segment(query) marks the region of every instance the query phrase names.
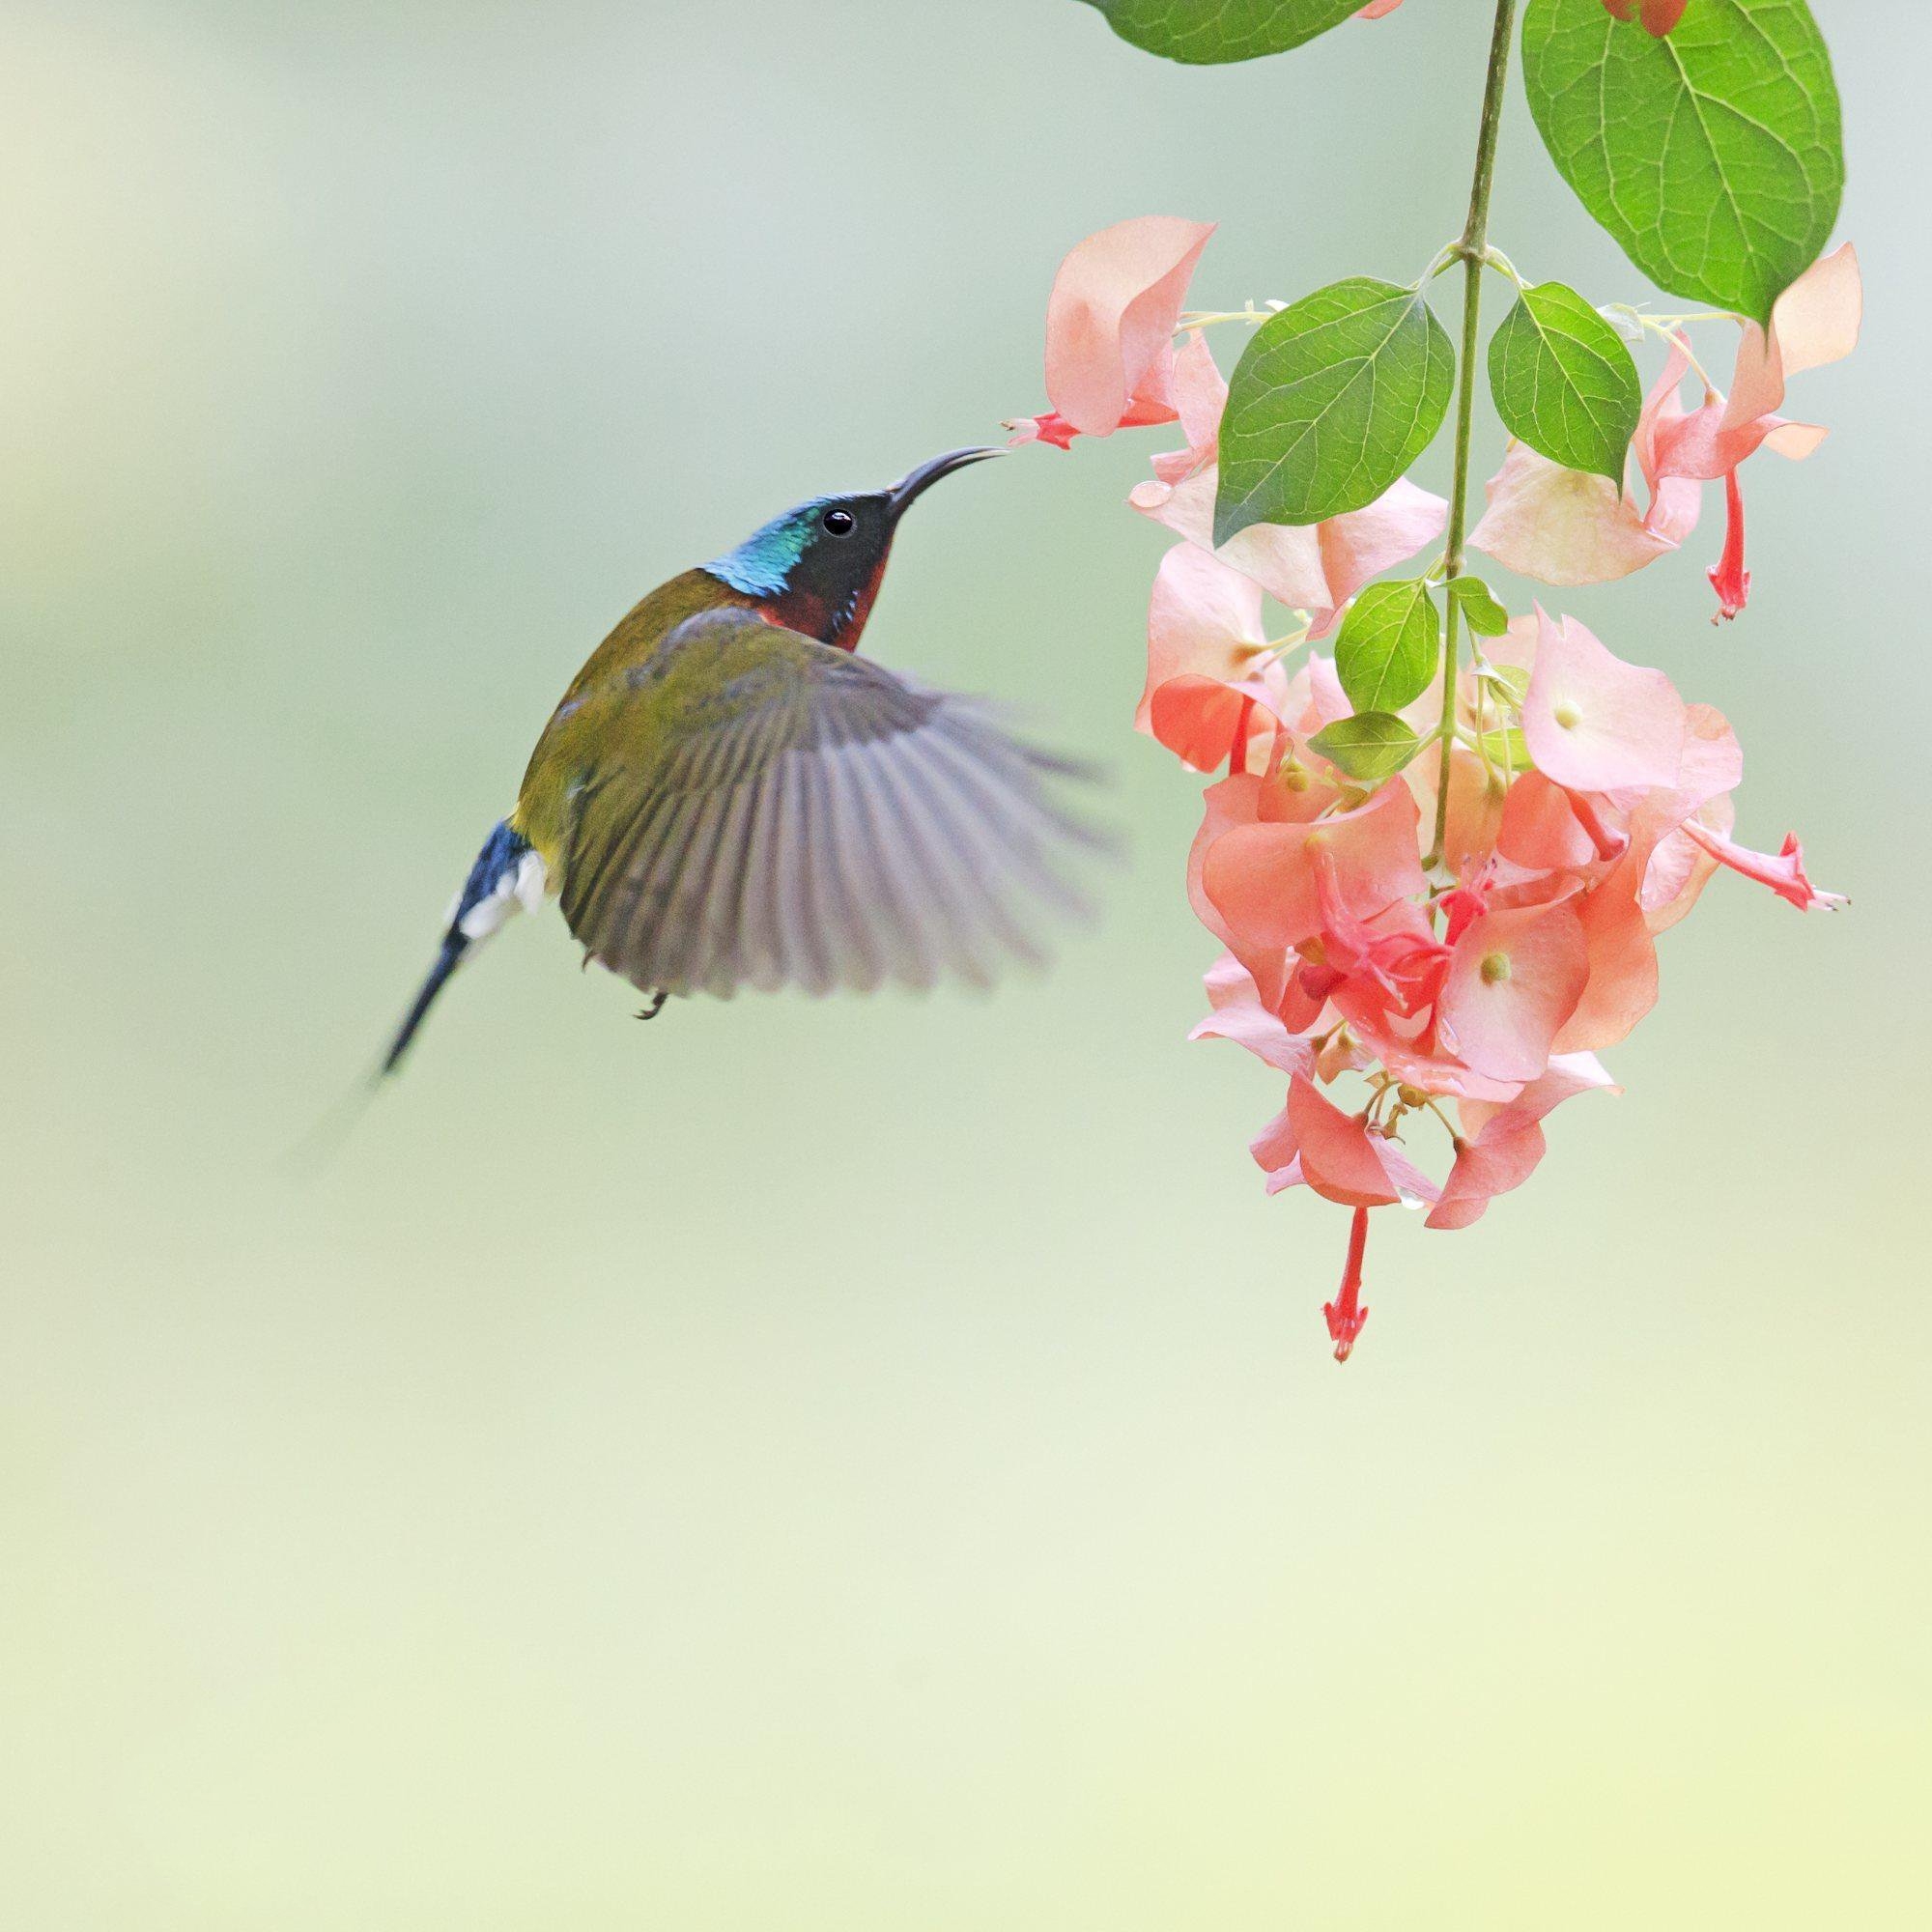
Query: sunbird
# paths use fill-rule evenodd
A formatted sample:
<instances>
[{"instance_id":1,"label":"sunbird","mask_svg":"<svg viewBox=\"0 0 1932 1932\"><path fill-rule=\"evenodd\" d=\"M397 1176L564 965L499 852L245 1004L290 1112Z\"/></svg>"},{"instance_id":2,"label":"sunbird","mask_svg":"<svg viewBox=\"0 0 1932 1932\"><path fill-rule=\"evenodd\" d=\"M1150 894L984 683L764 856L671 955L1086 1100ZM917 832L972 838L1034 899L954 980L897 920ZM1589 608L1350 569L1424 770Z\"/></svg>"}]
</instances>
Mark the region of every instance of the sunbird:
<instances>
[{"instance_id":1,"label":"sunbird","mask_svg":"<svg viewBox=\"0 0 1932 1932\"><path fill-rule=\"evenodd\" d=\"M1008 734L983 703L923 687L856 653L904 512L938 480L1002 450L965 447L934 457L884 491L816 497L784 512L720 557L669 579L639 601L586 661L548 721L528 762L513 811L490 833L448 914L439 952L379 1070L393 1073L458 964L521 908L534 910L554 895L586 955L643 992L647 1019L670 997L781 987L873 989L888 980L924 989L948 974L983 986L1003 955L1038 957L1021 910L1029 898L1076 909L1081 896L1063 867L1069 847L1100 841L1055 798L1055 781L1082 769Z\"/></svg>"}]
</instances>

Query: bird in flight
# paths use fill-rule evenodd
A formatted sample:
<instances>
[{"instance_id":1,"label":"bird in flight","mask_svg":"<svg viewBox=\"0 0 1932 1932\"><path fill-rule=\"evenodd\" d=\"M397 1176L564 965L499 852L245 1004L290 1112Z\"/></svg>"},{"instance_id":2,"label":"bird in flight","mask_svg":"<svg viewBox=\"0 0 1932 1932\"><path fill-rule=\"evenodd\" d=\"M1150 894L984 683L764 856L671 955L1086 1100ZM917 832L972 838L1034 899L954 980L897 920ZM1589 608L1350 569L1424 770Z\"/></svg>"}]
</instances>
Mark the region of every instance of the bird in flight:
<instances>
[{"instance_id":1,"label":"bird in flight","mask_svg":"<svg viewBox=\"0 0 1932 1932\"><path fill-rule=\"evenodd\" d=\"M1037 958L1026 913L1037 903L1077 909L1080 897L1064 867L1071 847L1099 841L1056 797L1056 781L1083 771L1008 733L985 703L923 687L856 653L904 512L938 480L1001 450L968 447L934 457L884 491L813 498L779 516L721 557L669 579L636 605L582 668L538 738L512 811L488 837L449 912L437 955L380 1068L393 1073L456 967L514 914L554 897L586 956L640 989L649 1018L671 997L796 986L816 994L893 982L923 989L949 976L983 986L1005 957Z\"/></svg>"}]
</instances>

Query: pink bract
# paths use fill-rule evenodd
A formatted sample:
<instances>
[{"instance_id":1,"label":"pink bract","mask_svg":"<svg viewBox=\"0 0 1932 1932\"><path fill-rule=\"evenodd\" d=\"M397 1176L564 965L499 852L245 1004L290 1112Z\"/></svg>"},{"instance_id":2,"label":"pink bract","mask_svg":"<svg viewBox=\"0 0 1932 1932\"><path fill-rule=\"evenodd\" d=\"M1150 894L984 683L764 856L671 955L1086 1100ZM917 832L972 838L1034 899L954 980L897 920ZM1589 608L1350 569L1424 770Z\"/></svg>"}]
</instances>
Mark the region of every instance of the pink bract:
<instances>
[{"instance_id":1,"label":"pink bract","mask_svg":"<svg viewBox=\"0 0 1932 1932\"><path fill-rule=\"evenodd\" d=\"M1555 623L1539 610L1540 641L1522 712L1522 731L1537 771L1574 793L1674 785L1681 766L1687 724L1685 706L1664 672L1634 667L1614 657L1583 625L1570 617Z\"/></svg>"},{"instance_id":2,"label":"pink bract","mask_svg":"<svg viewBox=\"0 0 1932 1932\"><path fill-rule=\"evenodd\" d=\"M1283 704L1287 674L1265 660L1266 636L1262 622L1263 594L1259 585L1204 550L1183 541L1168 551L1157 572L1149 611L1149 668L1134 724L1196 769L1207 773L1229 760L1237 731L1267 729L1266 720L1256 718L1256 704L1274 709Z\"/></svg>"},{"instance_id":3,"label":"pink bract","mask_svg":"<svg viewBox=\"0 0 1932 1932\"><path fill-rule=\"evenodd\" d=\"M1032 419L1032 435L1065 447L1073 435L1103 437L1129 423L1149 424L1173 420L1174 337L1191 275L1214 226L1168 216L1146 216L1119 223L1082 241L1062 262L1048 301L1044 384L1053 409L1050 416Z\"/></svg>"}]
</instances>

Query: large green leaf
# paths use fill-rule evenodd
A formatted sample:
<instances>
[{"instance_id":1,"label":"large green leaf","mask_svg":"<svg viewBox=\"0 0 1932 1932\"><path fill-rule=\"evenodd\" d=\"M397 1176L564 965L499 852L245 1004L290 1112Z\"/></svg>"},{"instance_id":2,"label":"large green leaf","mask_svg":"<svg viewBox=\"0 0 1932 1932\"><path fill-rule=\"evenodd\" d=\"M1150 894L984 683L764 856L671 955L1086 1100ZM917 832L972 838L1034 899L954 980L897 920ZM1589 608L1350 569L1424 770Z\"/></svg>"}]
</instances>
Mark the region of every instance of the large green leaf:
<instances>
[{"instance_id":1,"label":"large green leaf","mask_svg":"<svg viewBox=\"0 0 1932 1932\"><path fill-rule=\"evenodd\" d=\"M1215 540L1218 545L1255 522L1307 525L1368 505L1403 475L1439 430L1451 397L1456 356L1450 339L1416 290L1360 276L1321 289L1271 317L1255 332L1234 374L1221 428Z\"/></svg>"},{"instance_id":2,"label":"large green leaf","mask_svg":"<svg viewBox=\"0 0 1932 1932\"><path fill-rule=\"evenodd\" d=\"M1363 0L1088 0L1100 11L1118 35L1142 49L1186 64L1214 64L1240 61L1293 49L1358 12Z\"/></svg>"},{"instance_id":3,"label":"large green leaf","mask_svg":"<svg viewBox=\"0 0 1932 1932\"><path fill-rule=\"evenodd\" d=\"M1405 767L1419 749L1421 738L1400 718L1384 712L1359 713L1330 724L1309 738L1309 746L1348 775L1365 783L1378 784Z\"/></svg>"},{"instance_id":4,"label":"large green leaf","mask_svg":"<svg viewBox=\"0 0 1932 1932\"><path fill-rule=\"evenodd\" d=\"M1434 679L1440 656L1440 620L1427 583L1419 580L1377 583L1367 586L1350 607L1335 648L1336 672L1356 713L1397 711L1420 696Z\"/></svg>"},{"instance_id":5,"label":"large green leaf","mask_svg":"<svg viewBox=\"0 0 1932 1932\"><path fill-rule=\"evenodd\" d=\"M1804 0L1695 0L1674 31L1661 40L1611 17L1600 0L1529 0L1522 30L1525 83L1538 127L1560 172L1591 213L1660 287L1766 322L1774 299L1822 252L1836 217L1843 179L1839 104L1826 45Z\"/></svg>"},{"instance_id":6,"label":"large green leaf","mask_svg":"<svg viewBox=\"0 0 1932 1932\"><path fill-rule=\"evenodd\" d=\"M1603 474L1621 485L1625 458L1642 408L1642 387L1631 351L1616 331L1580 295L1559 282L1524 289L1491 342L1489 375L1498 412L1509 433L1565 468Z\"/></svg>"}]
</instances>

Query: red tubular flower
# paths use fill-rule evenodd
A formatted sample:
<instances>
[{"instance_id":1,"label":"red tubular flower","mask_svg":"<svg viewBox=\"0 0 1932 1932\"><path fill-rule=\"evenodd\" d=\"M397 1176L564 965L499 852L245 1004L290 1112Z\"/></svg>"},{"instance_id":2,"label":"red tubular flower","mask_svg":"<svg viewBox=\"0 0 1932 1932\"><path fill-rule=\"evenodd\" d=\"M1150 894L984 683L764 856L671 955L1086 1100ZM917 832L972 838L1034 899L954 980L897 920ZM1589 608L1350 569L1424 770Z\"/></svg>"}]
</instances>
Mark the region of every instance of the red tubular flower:
<instances>
[{"instance_id":1,"label":"red tubular flower","mask_svg":"<svg viewBox=\"0 0 1932 1932\"><path fill-rule=\"evenodd\" d=\"M1745 568L1745 522L1741 487L1735 469L1725 474L1726 528L1725 539L1719 563L1705 573L1719 598L1719 609L1712 623L1733 620L1744 609L1748 599L1751 574Z\"/></svg>"},{"instance_id":2,"label":"red tubular flower","mask_svg":"<svg viewBox=\"0 0 1932 1932\"><path fill-rule=\"evenodd\" d=\"M1074 438L1086 433L1057 410L1002 425L1013 429L1012 443L1036 440L1065 451L1069 449ZM1122 428L1151 427L1174 420L1174 411L1162 402L1136 399L1128 404L1116 426Z\"/></svg>"},{"instance_id":3,"label":"red tubular flower","mask_svg":"<svg viewBox=\"0 0 1932 1932\"><path fill-rule=\"evenodd\" d=\"M1337 1362L1347 1361L1366 1321L1369 1310L1359 1305L1369 1211L1368 1208L1355 1208L1344 1276L1336 1300L1323 1305L1323 1313Z\"/></svg>"},{"instance_id":4,"label":"red tubular flower","mask_svg":"<svg viewBox=\"0 0 1932 1932\"><path fill-rule=\"evenodd\" d=\"M1795 833L1789 834L1776 855L1751 851L1694 820L1686 820L1683 829L1687 836L1719 863L1767 887L1801 911L1834 910L1848 903L1843 895L1819 890L1812 885L1805 873L1803 847Z\"/></svg>"}]
</instances>

